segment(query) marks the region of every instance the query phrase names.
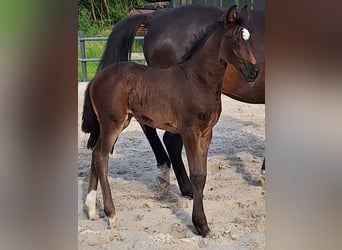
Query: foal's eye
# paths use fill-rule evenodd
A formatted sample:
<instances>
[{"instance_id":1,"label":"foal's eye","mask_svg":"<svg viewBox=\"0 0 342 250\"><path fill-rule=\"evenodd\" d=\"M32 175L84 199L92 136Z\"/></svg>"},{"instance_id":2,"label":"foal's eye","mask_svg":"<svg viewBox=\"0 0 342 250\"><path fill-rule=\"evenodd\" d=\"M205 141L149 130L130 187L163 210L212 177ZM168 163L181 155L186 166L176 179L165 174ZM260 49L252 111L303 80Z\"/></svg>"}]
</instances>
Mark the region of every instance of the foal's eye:
<instances>
[{"instance_id":1,"label":"foal's eye","mask_svg":"<svg viewBox=\"0 0 342 250\"><path fill-rule=\"evenodd\" d=\"M232 40L232 44L235 45L237 44L237 39L233 38Z\"/></svg>"}]
</instances>

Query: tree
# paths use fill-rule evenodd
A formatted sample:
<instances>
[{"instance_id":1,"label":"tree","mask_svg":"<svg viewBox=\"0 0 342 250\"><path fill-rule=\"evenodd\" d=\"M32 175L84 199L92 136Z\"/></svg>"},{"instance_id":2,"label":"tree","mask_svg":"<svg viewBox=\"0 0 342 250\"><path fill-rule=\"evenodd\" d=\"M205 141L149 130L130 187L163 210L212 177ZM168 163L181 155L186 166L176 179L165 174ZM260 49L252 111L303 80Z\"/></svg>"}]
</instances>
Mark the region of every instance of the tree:
<instances>
[{"instance_id":1,"label":"tree","mask_svg":"<svg viewBox=\"0 0 342 250\"><path fill-rule=\"evenodd\" d=\"M147 2L144 0L78 0L78 7L79 17L82 10L86 9L88 13L92 14L88 17L94 22L100 22L102 26L112 25L128 15L129 11L136 6L143 5Z\"/></svg>"}]
</instances>

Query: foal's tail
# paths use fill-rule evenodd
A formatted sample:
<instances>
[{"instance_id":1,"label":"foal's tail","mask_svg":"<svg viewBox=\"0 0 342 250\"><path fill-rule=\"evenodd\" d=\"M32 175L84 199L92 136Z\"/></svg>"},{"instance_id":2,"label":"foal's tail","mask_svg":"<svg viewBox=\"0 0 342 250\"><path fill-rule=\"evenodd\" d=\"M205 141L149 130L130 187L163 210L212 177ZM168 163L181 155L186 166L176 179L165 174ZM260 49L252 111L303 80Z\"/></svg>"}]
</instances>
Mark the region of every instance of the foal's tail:
<instances>
[{"instance_id":1,"label":"foal's tail","mask_svg":"<svg viewBox=\"0 0 342 250\"><path fill-rule=\"evenodd\" d=\"M90 133L90 136L88 140L87 147L89 149L93 149L96 144L97 141L100 133L100 128L99 123L91 102L89 92L89 87L91 83L89 83L86 90L85 95L83 108L82 121L82 131L86 133Z\"/></svg>"},{"instance_id":2,"label":"foal's tail","mask_svg":"<svg viewBox=\"0 0 342 250\"><path fill-rule=\"evenodd\" d=\"M127 17L116 24L113 29L107 41L106 46L99 65L97 71L98 71L111 64L115 62L124 61L128 61L128 54L131 53L131 49L133 44L135 35L138 28L142 23L148 25L151 18L153 14L138 14L140 15L135 15Z\"/></svg>"}]
</instances>

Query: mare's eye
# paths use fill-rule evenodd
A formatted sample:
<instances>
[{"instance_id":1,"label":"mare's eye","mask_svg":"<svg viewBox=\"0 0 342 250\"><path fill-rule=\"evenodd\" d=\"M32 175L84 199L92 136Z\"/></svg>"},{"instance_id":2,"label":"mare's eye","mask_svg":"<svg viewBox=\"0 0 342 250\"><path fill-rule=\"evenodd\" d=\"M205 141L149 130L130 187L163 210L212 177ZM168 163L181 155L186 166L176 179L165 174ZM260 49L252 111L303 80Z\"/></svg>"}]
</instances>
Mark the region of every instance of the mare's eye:
<instances>
[{"instance_id":1,"label":"mare's eye","mask_svg":"<svg viewBox=\"0 0 342 250\"><path fill-rule=\"evenodd\" d=\"M235 45L237 44L237 39L233 38L232 39L232 44Z\"/></svg>"}]
</instances>

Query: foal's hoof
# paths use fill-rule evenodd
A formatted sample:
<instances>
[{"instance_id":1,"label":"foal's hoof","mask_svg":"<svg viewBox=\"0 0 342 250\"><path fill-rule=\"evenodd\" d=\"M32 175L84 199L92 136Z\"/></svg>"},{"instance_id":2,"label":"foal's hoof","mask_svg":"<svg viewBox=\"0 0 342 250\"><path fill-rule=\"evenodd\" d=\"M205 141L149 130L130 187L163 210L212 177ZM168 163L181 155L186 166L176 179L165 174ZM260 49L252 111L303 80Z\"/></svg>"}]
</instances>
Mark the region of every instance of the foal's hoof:
<instances>
[{"instance_id":1,"label":"foal's hoof","mask_svg":"<svg viewBox=\"0 0 342 250\"><path fill-rule=\"evenodd\" d=\"M213 235L209 228L208 228L206 229L205 229L200 232L198 230L199 233L203 238L206 237L210 238L211 235Z\"/></svg>"},{"instance_id":2,"label":"foal's hoof","mask_svg":"<svg viewBox=\"0 0 342 250\"><path fill-rule=\"evenodd\" d=\"M260 176L260 181L262 186L266 185L265 184L266 179L266 175L265 170L262 170Z\"/></svg>"},{"instance_id":3,"label":"foal's hoof","mask_svg":"<svg viewBox=\"0 0 342 250\"><path fill-rule=\"evenodd\" d=\"M202 229L195 225L195 227L199 235L201 235L203 237L209 236L210 238L211 232L208 226L203 226L203 228Z\"/></svg>"},{"instance_id":4,"label":"foal's hoof","mask_svg":"<svg viewBox=\"0 0 342 250\"><path fill-rule=\"evenodd\" d=\"M96 190L93 190L87 194L85 203L88 213L89 219L92 220L97 220L99 217L96 210Z\"/></svg>"},{"instance_id":5,"label":"foal's hoof","mask_svg":"<svg viewBox=\"0 0 342 250\"><path fill-rule=\"evenodd\" d=\"M212 232L213 231L209 231L205 237L205 238L212 239L216 240L216 239L220 238L220 234Z\"/></svg>"},{"instance_id":6,"label":"foal's hoof","mask_svg":"<svg viewBox=\"0 0 342 250\"><path fill-rule=\"evenodd\" d=\"M116 225L116 216L112 216L114 217L108 217L108 229L111 229L115 227Z\"/></svg>"},{"instance_id":7,"label":"foal's hoof","mask_svg":"<svg viewBox=\"0 0 342 250\"><path fill-rule=\"evenodd\" d=\"M100 217L99 216L96 211L88 211L88 215L90 220L96 220Z\"/></svg>"}]
</instances>

